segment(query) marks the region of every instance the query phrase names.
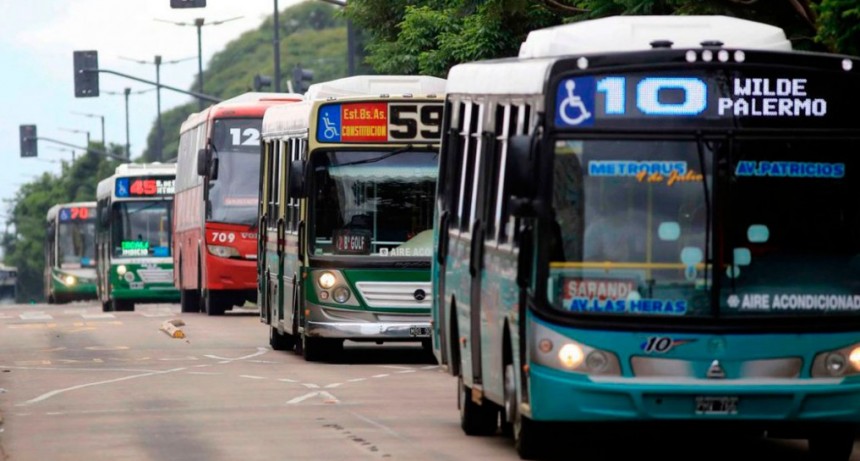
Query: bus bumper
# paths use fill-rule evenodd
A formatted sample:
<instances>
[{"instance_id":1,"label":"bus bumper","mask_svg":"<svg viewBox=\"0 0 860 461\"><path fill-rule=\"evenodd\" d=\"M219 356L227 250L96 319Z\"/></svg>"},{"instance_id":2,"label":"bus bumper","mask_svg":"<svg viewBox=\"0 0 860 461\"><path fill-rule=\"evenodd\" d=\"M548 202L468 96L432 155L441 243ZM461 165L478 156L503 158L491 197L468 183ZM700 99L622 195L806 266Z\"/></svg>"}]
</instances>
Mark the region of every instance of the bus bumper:
<instances>
[{"instance_id":1,"label":"bus bumper","mask_svg":"<svg viewBox=\"0 0 860 461\"><path fill-rule=\"evenodd\" d=\"M114 288L111 293L111 299L126 301L131 301L139 303L161 303L159 302L171 303L178 302L180 297L179 291L175 287L169 286L159 287L152 286L142 289Z\"/></svg>"},{"instance_id":2,"label":"bus bumper","mask_svg":"<svg viewBox=\"0 0 860 461\"><path fill-rule=\"evenodd\" d=\"M815 422L846 423L860 423L860 381L847 379L839 383L817 384L804 384L802 378L790 384L761 384L735 385L725 382L718 384L656 384L631 381L623 382L597 381L581 375L573 376L569 373L532 363L529 370L530 417L534 420L564 422L600 421L628 422L647 420L718 422L754 422L802 425ZM737 397L737 412L733 414L702 414L697 411L697 398Z\"/></svg>"},{"instance_id":3,"label":"bus bumper","mask_svg":"<svg viewBox=\"0 0 860 461\"><path fill-rule=\"evenodd\" d=\"M256 260L245 260L221 258L207 253L207 279L206 287L210 290L251 290L256 291L258 287L257 282L257 264Z\"/></svg>"},{"instance_id":4,"label":"bus bumper","mask_svg":"<svg viewBox=\"0 0 860 461\"><path fill-rule=\"evenodd\" d=\"M381 314L363 311L354 311L331 309L308 303L306 307L309 312L305 329L305 335L313 337L351 339L385 340L390 341L418 341L430 338L430 315L415 315Z\"/></svg>"}]
</instances>

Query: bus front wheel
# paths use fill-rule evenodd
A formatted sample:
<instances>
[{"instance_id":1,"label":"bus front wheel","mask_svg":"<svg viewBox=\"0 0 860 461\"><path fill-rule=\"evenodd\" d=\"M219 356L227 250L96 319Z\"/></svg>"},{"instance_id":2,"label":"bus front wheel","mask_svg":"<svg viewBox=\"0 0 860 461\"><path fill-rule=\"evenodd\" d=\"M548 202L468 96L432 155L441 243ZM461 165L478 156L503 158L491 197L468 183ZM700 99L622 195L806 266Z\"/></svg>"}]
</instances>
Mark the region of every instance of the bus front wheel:
<instances>
[{"instance_id":1,"label":"bus front wheel","mask_svg":"<svg viewBox=\"0 0 860 461\"><path fill-rule=\"evenodd\" d=\"M295 337L289 334L281 334L276 327L272 326L270 328L270 334L269 343L273 350L282 351L292 350L295 346Z\"/></svg>"},{"instance_id":2,"label":"bus front wheel","mask_svg":"<svg viewBox=\"0 0 860 461\"><path fill-rule=\"evenodd\" d=\"M808 448L812 459L826 461L846 461L850 459L854 447L855 435L854 431L848 430L835 430L824 433L816 434L808 438Z\"/></svg>"}]
</instances>

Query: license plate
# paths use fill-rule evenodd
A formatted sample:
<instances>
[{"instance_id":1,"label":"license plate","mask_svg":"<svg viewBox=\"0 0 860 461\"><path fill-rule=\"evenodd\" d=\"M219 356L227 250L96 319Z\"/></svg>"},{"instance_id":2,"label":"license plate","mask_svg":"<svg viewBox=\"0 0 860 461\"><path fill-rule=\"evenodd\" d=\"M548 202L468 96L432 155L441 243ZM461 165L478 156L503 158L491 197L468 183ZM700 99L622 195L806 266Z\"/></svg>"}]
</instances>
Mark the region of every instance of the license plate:
<instances>
[{"instance_id":1,"label":"license plate","mask_svg":"<svg viewBox=\"0 0 860 461\"><path fill-rule=\"evenodd\" d=\"M696 397L696 414L705 415L730 415L737 414L738 397L708 397L702 396L700 397Z\"/></svg>"},{"instance_id":2,"label":"license plate","mask_svg":"<svg viewBox=\"0 0 860 461\"><path fill-rule=\"evenodd\" d=\"M428 327L410 326L410 336L415 337L430 337L430 328Z\"/></svg>"}]
</instances>

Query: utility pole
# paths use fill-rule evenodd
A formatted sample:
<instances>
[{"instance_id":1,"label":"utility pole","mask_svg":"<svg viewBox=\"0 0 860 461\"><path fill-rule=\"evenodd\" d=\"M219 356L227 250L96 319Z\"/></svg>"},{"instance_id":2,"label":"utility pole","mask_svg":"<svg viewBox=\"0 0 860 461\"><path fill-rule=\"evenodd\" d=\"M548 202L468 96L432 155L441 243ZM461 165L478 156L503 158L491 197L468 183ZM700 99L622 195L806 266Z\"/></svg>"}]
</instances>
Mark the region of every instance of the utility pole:
<instances>
[{"instance_id":1,"label":"utility pole","mask_svg":"<svg viewBox=\"0 0 860 461\"><path fill-rule=\"evenodd\" d=\"M128 87L124 88L125 103L125 107L126 129L126 157L130 162L130 139L129 116L129 96L132 90Z\"/></svg>"},{"instance_id":2,"label":"utility pole","mask_svg":"<svg viewBox=\"0 0 860 461\"><path fill-rule=\"evenodd\" d=\"M279 40L279 15L278 0L274 0L274 36L273 40L274 50L274 92L281 92L280 54Z\"/></svg>"}]
</instances>

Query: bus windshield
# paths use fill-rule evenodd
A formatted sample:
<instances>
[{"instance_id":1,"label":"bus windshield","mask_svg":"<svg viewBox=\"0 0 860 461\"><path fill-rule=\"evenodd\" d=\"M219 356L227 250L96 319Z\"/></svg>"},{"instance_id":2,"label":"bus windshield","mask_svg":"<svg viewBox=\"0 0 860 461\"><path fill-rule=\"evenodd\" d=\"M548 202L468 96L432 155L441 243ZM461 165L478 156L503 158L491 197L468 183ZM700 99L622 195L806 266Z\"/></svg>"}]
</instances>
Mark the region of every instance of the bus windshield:
<instances>
[{"instance_id":1,"label":"bus windshield","mask_svg":"<svg viewBox=\"0 0 860 461\"><path fill-rule=\"evenodd\" d=\"M92 219L88 221L76 221L60 222L58 230L58 243L59 267L65 269L71 269L91 267L95 267L95 247L94 243L95 233L95 223Z\"/></svg>"},{"instance_id":2,"label":"bus windshield","mask_svg":"<svg viewBox=\"0 0 860 461\"><path fill-rule=\"evenodd\" d=\"M217 179L209 181L209 198L211 206L207 220L226 223L254 225L257 218L258 184L260 157L260 134L262 118L247 118L245 119L215 119L213 131L213 144L217 153L218 163Z\"/></svg>"},{"instance_id":3,"label":"bus windshield","mask_svg":"<svg viewBox=\"0 0 860 461\"><path fill-rule=\"evenodd\" d=\"M172 206L171 201L165 200L158 201L140 201L115 203L113 207L112 228L113 256L120 258L147 257L171 257L172 222L171 224Z\"/></svg>"},{"instance_id":4,"label":"bus windshield","mask_svg":"<svg viewBox=\"0 0 860 461\"><path fill-rule=\"evenodd\" d=\"M381 256L430 257L432 252L432 220L437 164L436 153L428 151L399 150L395 151L343 151L317 152L312 157L313 180L310 204L313 224L309 230L312 255L376 255Z\"/></svg>"},{"instance_id":5,"label":"bus windshield","mask_svg":"<svg viewBox=\"0 0 860 461\"><path fill-rule=\"evenodd\" d=\"M715 142L637 140L611 141L593 140L556 142L553 204L555 223L548 296L554 308L579 315L602 314L719 317L838 315L860 313L860 217L860 208L853 202L860 194L860 182L850 180L860 164L851 154L860 148L860 140L832 139L737 139L732 142ZM715 183L710 170L715 155L721 174ZM715 251L707 246L710 239L716 246ZM709 202L720 196L716 207ZM713 286L720 288L714 299Z\"/></svg>"},{"instance_id":6,"label":"bus windshield","mask_svg":"<svg viewBox=\"0 0 860 461\"><path fill-rule=\"evenodd\" d=\"M556 309L577 313L673 315L710 315L709 285L705 262L707 237L706 228L712 177L707 166L712 164L712 151L692 138L688 141L638 140L610 141L605 140L557 141L555 149L553 208L555 214L550 265L549 298Z\"/></svg>"}]
</instances>

